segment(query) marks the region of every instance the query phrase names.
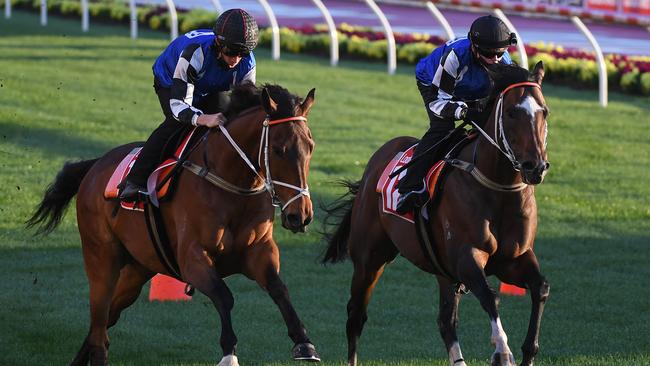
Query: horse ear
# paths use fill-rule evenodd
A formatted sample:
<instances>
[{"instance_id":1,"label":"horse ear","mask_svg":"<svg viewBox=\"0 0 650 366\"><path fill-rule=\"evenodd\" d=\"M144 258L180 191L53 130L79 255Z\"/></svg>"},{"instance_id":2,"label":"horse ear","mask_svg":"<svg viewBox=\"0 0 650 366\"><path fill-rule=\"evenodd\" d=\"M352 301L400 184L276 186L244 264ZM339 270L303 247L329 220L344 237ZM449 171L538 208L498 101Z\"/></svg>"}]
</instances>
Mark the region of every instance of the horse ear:
<instances>
[{"instance_id":1,"label":"horse ear","mask_svg":"<svg viewBox=\"0 0 650 366\"><path fill-rule=\"evenodd\" d=\"M267 114L271 114L277 111L277 104L271 97L267 89L268 88L263 88L261 95L261 99L262 105L265 110Z\"/></svg>"},{"instance_id":2,"label":"horse ear","mask_svg":"<svg viewBox=\"0 0 650 366\"><path fill-rule=\"evenodd\" d=\"M312 107L315 100L315 88L312 88L301 105L302 114L303 116L307 116L309 112Z\"/></svg>"},{"instance_id":3,"label":"horse ear","mask_svg":"<svg viewBox=\"0 0 650 366\"><path fill-rule=\"evenodd\" d=\"M535 66L533 71L531 75L532 75L532 80L541 86L545 73L543 64L544 63L540 60Z\"/></svg>"}]
</instances>

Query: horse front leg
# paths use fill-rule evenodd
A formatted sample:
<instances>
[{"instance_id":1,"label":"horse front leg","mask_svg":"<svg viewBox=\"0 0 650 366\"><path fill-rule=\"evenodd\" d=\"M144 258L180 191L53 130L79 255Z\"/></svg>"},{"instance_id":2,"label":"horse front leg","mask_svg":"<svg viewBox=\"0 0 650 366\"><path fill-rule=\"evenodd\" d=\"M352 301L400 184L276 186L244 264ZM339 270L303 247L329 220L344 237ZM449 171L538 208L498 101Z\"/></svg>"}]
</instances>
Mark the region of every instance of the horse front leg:
<instances>
[{"instance_id":1,"label":"horse front leg","mask_svg":"<svg viewBox=\"0 0 650 366\"><path fill-rule=\"evenodd\" d=\"M181 272L184 280L209 298L212 302L219 314L221 322L221 326L220 345L223 352L223 357L217 366L239 366L236 354L236 350L237 338L232 327L231 311L234 305L234 299L232 293L207 257L201 253L201 249L196 244L196 250L188 254L181 263Z\"/></svg>"},{"instance_id":2,"label":"horse front leg","mask_svg":"<svg viewBox=\"0 0 650 366\"><path fill-rule=\"evenodd\" d=\"M497 309L497 296L493 289L490 288L485 275L484 268L489 257L489 254L476 248L470 248L466 252L461 254L457 265L459 278L462 283L476 296L482 307L488 314L491 324L491 342L495 347L495 351L492 356L491 364L494 366L514 366L515 362L514 357L507 343L508 339L500 320Z\"/></svg>"},{"instance_id":3,"label":"horse front leg","mask_svg":"<svg viewBox=\"0 0 650 366\"><path fill-rule=\"evenodd\" d=\"M271 239L270 241L253 246L247 260L247 274L259 284L269 295L278 307L287 327L289 337L293 342L292 356L294 360L311 361L320 362L320 357L311 341L303 324L293 306L290 299L288 290L279 275L279 254L277 246Z\"/></svg>"},{"instance_id":4,"label":"horse front leg","mask_svg":"<svg viewBox=\"0 0 650 366\"><path fill-rule=\"evenodd\" d=\"M522 347L523 358L520 365L525 366L532 366L534 359L539 349L538 339L542 316L545 304L550 292L550 285L540 272L539 264L533 251L529 250L514 260L511 265L505 267L496 274L502 281L522 287L526 287L530 290L532 305L531 312L527 334Z\"/></svg>"},{"instance_id":5,"label":"horse front leg","mask_svg":"<svg viewBox=\"0 0 650 366\"><path fill-rule=\"evenodd\" d=\"M437 276L439 287L439 296L440 300L438 320L437 321L440 333L447 350L450 363L453 366L466 366L461 350L456 331L458 324L458 309L461 293L457 291L455 286L447 279L441 276Z\"/></svg>"}]
</instances>

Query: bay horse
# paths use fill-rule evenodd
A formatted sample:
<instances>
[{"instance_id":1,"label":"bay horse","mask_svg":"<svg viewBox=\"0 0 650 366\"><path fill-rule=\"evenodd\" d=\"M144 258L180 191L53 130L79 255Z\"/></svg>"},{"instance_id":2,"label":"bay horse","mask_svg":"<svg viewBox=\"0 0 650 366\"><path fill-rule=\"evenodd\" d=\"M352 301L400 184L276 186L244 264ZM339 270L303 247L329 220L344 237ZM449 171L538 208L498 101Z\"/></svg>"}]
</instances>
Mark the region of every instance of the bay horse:
<instances>
[{"instance_id":1,"label":"bay horse","mask_svg":"<svg viewBox=\"0 0 650 366\"><path fill-rule=\"evenodd\" d=\"M388 263L401 255L423 271L435 274L439 285L439 313L437 322L452 366L465 365L456 333L459 301L464 289L473 292L491 321L491 341L495 348L491 361L493 365L513 365L514 358L507 342L507 337L497 311L497 296L488 283L486 276L495 274L501 281L529 289L532 300L532 310L527 334L522 347L523 355L522 365L531 365L538 350L538 335L543 309L550 287L540 270L533 246L537 225L537 218L534 185L541 183L549 166L546 149L547 117L548 110L541 89L544 70L540 61L532 72L516 66L495 66L489 70L493 84L489 105L490 115L483 129L480 136L461 149L455 161L472 162L474 169L472 174L460 169L451 169L442 183L442 193L435 207L427 207L433 244L442 271L436 267L419 242L414 224L383 211L381 194L375 189L385 167L397 154L417 142L413 137L398 137L384 144L370 159L360 182L344 182L349 192L327 207L326 223L341 219L334 230L326 233L328 246L321 261L335 263L349 256L354 267L347 313L348 365L357 365L357 344L367 317L366 311L373 289ZM479 172L483 179L474 178Z\"/></svg>"},{"instance_id":2,"label":"bay horse","mask_svg":"<svg viewBox=\"0 0 650 366\"><path fill-rule=\"evenodd\" d=\"M236 350L237 338L231 325L231 313L234 303L233 296L223 279L231 274L242 274L255 281L267 292L279 308L294 344L293 357L299 360L320 361L319 357L290 300L287 289L279 275L279 250L273 238L273 225L276 205L281 208L282 227L295 232L304 232L314 215L307 184L310 161L315 144L307 122L307 116L314 102L315 88L303 100L277 85L267 85L260 89L249 83L233 90L231 107L226 113L230 117L226 127L210 129L189 156L188 162L205 170L202 176L183 171L178 178L176 190L171 200L159 203L170 244L183 280L208 297L218 312L221 322L220 345L224 353L219 366L238 365ZM118 163L137 143L116 147L101 158L66 164L49 187L37 210L28 222L28 226L39 226L39 233L49 233L58 225L71 199L76 195L77 218L90 294L90 330L71 365L107 365L109 344L108 328L116 324L121 312L137 299L144 284L156 273L170 274L157 255L146 228L144 214L116 208L117 202L104 199L102 192ZM220 178L226 184L212 185L209 176Z\"/></svg>"}]
</instances>

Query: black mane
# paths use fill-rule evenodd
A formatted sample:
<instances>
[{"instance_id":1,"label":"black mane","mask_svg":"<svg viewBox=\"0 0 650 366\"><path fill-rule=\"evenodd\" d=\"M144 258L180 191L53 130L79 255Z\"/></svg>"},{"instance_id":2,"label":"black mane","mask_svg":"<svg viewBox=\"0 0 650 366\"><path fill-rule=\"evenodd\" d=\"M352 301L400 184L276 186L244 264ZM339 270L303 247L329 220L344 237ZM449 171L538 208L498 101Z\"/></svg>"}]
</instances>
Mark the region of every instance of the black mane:
<instances>
[{"instance_id":1,"label":"black mane","mask_svg":"<svg viewBox=\"0 0 650 366\"><path fill-rule=\"evenodd\" d=\"M292 94L287 90L279 85L271 84L264 84L259 88L252 83L248 82L243 83L235 86L232 90L230 103L224 114L229 119L247 109L261 105L261 95L263 88L267 89L272 99L277 103L278 107L277 115L288 116L293 115L296 107L300 102L300 98Z\"/></svg>"},{"instance_id":2,"label":"black mane","mask_svg":"<svg viewBox=\"0 0 650 366\"><path fill-rule=\"evenodd\" d=\"M489 76L492 82L491 96L495 97L509 86L521 82L531 81L531 77L529 71L517 65L509 65L497 63L493 65L488 66L487 69Z\"/></svg>"}]
</instances>

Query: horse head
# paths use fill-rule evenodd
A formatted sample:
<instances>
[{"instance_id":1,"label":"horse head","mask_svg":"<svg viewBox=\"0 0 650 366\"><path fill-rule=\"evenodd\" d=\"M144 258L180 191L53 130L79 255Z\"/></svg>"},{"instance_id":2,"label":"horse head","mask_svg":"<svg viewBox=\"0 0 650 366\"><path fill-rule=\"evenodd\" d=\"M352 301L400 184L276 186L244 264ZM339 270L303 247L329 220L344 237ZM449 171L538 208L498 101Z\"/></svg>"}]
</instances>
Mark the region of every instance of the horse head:
<instances>
[{"instance_id":1,"label":"horse head","mask_svg":"<svg viewBox=\"0 0 650 366\"><path fill-rule=\"evenodd\" d=\"M522 180L525 184L537 184L541 183L550 165L547 159L546 145L548 108L541 90L541 86L544 75L544 69L541 60L536 65L531 73L524 69L512 66L504 66L489 70L495 82L495 89L498 93L493 111L494 135L497 146L510 161L515 170L520 171Z\"/></svg>"},{"instance_id":2,"label":"horse head","mask_svg":"<svg viewBox=\"0 0 650 366\"><path fill-rule=\"evenodd\" d=\"M304 232L313 217L313 207L310 199L307 181L309 166L315 144L307 122L307 117L314 102L315 89L312 89L302 101L278 86L268 85L263 88L260 98L262 106L267 115L265 123L266 133L263 133L263 140L260 147L260 165L263 166L267 188L271 194L274 205L281 207L281 217L283 227L294 232Z\"/></svg>"}]
</instances>

